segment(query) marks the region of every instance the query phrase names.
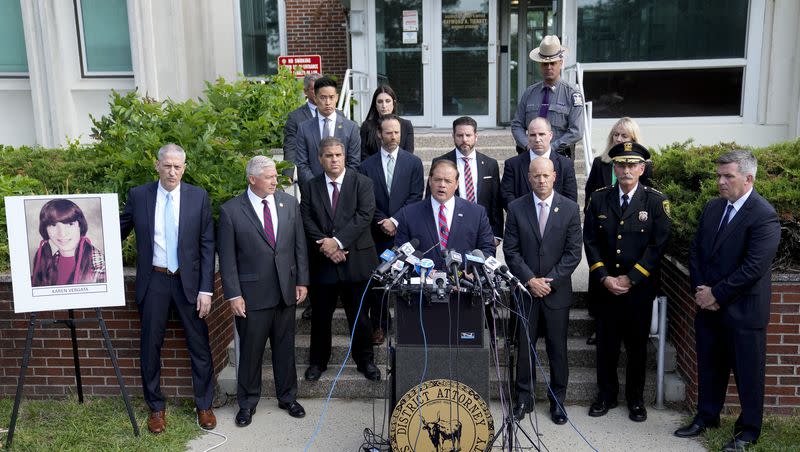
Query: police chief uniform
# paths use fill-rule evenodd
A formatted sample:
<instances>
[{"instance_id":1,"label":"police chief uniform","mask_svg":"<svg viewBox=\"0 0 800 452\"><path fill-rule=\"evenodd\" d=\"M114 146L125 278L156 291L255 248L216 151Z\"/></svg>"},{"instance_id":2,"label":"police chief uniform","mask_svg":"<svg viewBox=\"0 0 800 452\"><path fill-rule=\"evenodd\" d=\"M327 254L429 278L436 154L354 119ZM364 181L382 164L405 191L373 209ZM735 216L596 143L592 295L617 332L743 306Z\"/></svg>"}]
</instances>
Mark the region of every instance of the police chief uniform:
<instances>
[{"instance_id":1,"label":"police chief uniform","mask_svg":"<svg viewBox=\"0 0 800 452\"><path fill-rule=\"evenodd\" d=\"M597 319L597 373L598 395L589 412L590 416L601 416L616 406L619 387L617 368L621 342L625 344L627 354L626 385L625 394L632 420L641 422L646 419L643 397L647 345L653 300L656 294L659 280L658 272L670 232L669 203L665 195L638 182L636 175L636 184L628 192L634 191L629 200L624 199L619 180L614 185L601 188L591 194L585 215L584 232L584 243L590 271L590 302L596 303ZM647 149L637 143L627 142L616 145L608 152L615 164L643 162L650 157ZM608 277L621 277L625 275L630 279L631 286L626 293L615 295L602 283Z\"/></svg>"}]
</instances>

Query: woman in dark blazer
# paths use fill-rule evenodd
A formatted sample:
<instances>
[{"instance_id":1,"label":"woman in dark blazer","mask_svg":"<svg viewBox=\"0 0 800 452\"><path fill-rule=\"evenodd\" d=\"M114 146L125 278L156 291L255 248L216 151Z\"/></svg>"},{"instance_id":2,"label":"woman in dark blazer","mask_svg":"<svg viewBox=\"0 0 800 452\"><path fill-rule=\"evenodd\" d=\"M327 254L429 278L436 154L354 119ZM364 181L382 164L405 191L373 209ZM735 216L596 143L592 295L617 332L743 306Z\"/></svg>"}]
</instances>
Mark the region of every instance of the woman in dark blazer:
<instances>
[{"instance_id":1,"label":"woman in dark blazer","mask_svg":"<svg viewBox=\"0 0 800 452\"><path fill-rule=\"evenodd\" d=\"M600 188L615 184L616 180L611 159L607 156L610 149L617 144L630 141L639 143L641 136L638 124L631 117L623 117L614 124L609 133L606 147L603 153L594 159L585 186L585 204L584 209L588 208L588 204L591 193ZM647 160L644 173L640 178L640 182L645 185L651 186L652 164ZM590 317L595 318L595 307L590 298L588 305ZM596 337L594 331L587 340L587 344L596 345ZM594 284L590 278L590 289L588 293L592 293Z\"/></svg>"},{"instance_id":2,"label":"woman in dark blazer","mask_svg":"<svg viewBox=\"0 0 800 452\"><path fill-rule=\"evenodd\" d=\"M396 114L397 106L397 97L393 89L387 85L381 85L376 90L373 96L369 111L365 120L361 126L360 133L362 146L361 161L363 162L368 157L376 153L380 150L382 142L378 134L379 128L379 119L385 115ZM413 154L414 150L414 131L412 123L405 119L400 118L401 131L401 135L399 147L404 150Z\"/></svg>"}]
</instances>

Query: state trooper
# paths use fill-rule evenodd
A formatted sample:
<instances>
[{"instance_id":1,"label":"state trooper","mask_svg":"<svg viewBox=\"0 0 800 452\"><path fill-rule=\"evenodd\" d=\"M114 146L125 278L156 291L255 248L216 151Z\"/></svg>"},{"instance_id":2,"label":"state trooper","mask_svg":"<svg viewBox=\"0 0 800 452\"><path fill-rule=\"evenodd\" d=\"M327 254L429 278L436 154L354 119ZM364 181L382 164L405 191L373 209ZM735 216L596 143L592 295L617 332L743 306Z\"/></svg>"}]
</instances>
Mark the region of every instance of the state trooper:
<instances>
[{"instance_id":1,"label":"state trooper","mask_svg":"<svg viewBox=\"0 0 800 452\"><path fill-rule=\"evenodd\" d=\"M592 193L585 213L584 232L584 244L594 289L589 292L590 303L596 303L597 321L597 349L596 353L598 394L589 411L591 417L602 416L617 405L619 387L617 368L621 342L625 344L627 359L625 395L629 410L629 419L642 423L647 417L643 396L646 366L646 354L653 300L658 289L659 271L670 232L669 201L665 195L638 182L650 157L646 148L636 142L623 142L612 147L609 152L617 179L616 184L604 187Z\"/></svg>"},{"instance_id":2,"label":"state trooper","mask_svg":"<svg viewBox=\"0 0 800 452\"><path fill-rule=\"evenodd\" d=\"M540 64L543 80L528 87L519 100L516 112L511 124L512 133L516 142L518 153L527 152L527 126L535 117L546 117L552 126L553 137L551 148L572 159L575 145L582 138L584 131L584 100L579 90L574 86L561 78L561 71L566 53L568 49L562 46L558 37L553 35L547 35L542 40L539 46L530 52L529 57Z\"/></svg>"}]
</instances>

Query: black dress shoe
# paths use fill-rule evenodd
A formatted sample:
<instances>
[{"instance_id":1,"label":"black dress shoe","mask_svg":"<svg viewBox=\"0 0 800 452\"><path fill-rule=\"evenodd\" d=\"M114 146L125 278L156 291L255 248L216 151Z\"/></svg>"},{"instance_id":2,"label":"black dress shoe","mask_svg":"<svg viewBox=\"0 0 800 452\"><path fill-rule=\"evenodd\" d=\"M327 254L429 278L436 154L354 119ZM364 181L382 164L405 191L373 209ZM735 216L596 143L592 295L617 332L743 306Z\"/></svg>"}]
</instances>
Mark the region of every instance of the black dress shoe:
<instances>
[{"instance_id":1,"label":"black dress shoe","mask_svg":"<svg viewBox=\"0 0 800 452\"><path fill-rule=\"evenodd\" d=\"M533 412L533 404L529 401L517 401L513 408L513 416L516 421L520 421L524 419L526 414Z\"/></svg>"},{"instance_id":2,"label":"black dress shoe","mask_svg":"<svg viewBox=\"0 0 800 452\"><path fill-rule=\"evenodd\" d=\"M754 445L756 441L750 441L738 439L734 439L723 446L721 450L723 452L742 452L747 450L749 446Z\"/></svg>"},{"instance_id":3,"label":"black dress shoe","mask_svg":"<svg viewBox=\"0 0 800 452\"><path fill-rule=\"evenodd\" d=\"M300 317L304 320L310 320L312 316L312 310L310 302L306 300L307 305L303 311Z\"/></svg>"},{"instance_id":4,"label":"black dress shoe","mask_svg":"<svg viewBox=\"0 0 800 452\"><path fill-rule=\"evenodd\" d=\"M293 401L288 403L279 402L279 408L287 411L290 416L297 418L302 418L306 415L304 408L297 401Z\"/></svg>"},{"instance_id":5,"label":"black dress shoe","mask_svg":"<svg viewBox=\"0 0 800 452\"><path fill-rule=\"evenodd\" d=\"M706 429L706 427L695 422L685 426L678 429L674 432L674 436L682 438L686 438L695 437L701 435Z\"/></svg>"},{"instance_id":6,"label":"black dress shoe","mask_svg":"<svg viewBox=\"0 0 800 452\"><path fill-rule=\"evenodd\" d=\"M564 425L567 421L567 415L564 409L560 406L555 406L551 411L551 420L557 425Z\"/></svg>"},{"instance_id":7,"label":"black dress shoe","mask_svg":"<svg viewBox=\"0 0 800 452\"><path fill-rule=\"evenodd\" d=\"M357 370L363 374L364 374L365 378L371 381L381 381L381 373L375 364L371 362L367 362L366 364L357 366Z\"/></svg>"},{"instance_id":8,"label":"black dress shoe","mask_svg":"<svg viewBox=\"0 0 800 452\"><path fill-rule=\"evenodd\" d=\"M252 420L252 415L256 412L256 408L252 408L248 409L244 408L240 408L235 418L236 425L240 427L244 427L250 424Z\"/></svg>"},{"instance_id":9,"label":"black dress shoe","mask_svg":"<svg viewBox=\"0 0 800 452\"><path fill-rule=\"evenodd\" d=\"M629 419L635 422L642 422L646 421L647 417L647 412L643 404L639 403L629 405Z\"/></svg>"},{"instance_id":10,"label":"black dress shoe","mask_svg":"<svg viewBox=\"0 0 800 452\"><path fill-rule=\"evenodd\" d=\"M308 381L318 381L321 375L326 369L326 367L322 367L315 365L310 365L305 372L304 378Z\"/></svg>"},{"instance_id":11,"label":"black dress shoe","mask_svg":"<svg viewBox=\"0 0 800 452\"><path fill-rule=\"evenodd\" d=\"M617 407L618 405L617 401L609 402L599 400L595 400L590 407L588 414L591 417L598 417L603 416L608 413L609 410Z\"/></svg>"}]
</instances>

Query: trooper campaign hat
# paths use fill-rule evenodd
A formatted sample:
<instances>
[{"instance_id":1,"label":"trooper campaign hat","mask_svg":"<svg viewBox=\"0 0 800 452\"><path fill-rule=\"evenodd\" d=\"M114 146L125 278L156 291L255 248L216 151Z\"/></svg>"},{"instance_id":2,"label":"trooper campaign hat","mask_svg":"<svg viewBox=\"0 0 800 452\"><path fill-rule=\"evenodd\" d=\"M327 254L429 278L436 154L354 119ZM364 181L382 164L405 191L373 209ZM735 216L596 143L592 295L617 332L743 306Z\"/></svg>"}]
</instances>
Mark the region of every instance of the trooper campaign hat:
<instances>
[{"instance_id":1,"label":"trooper campaign hat","mask_svg":"<svg viewBox=\"0 0 800 452\"><path fill-rule=\"evenodd\" d=\"M528 56L534 61L546 63L561 60L563 60L568 50L568 48L562 46L558 37L554 35L546 35L542 40L539 47L532 50Z\"/></svg>"},{"instance_id":2,"label":"trooper campaign hat","mask_svg":"<svg viewBox=\"0 0 800 452\"><path fill-rule=\"evenodd\" d=\"M623 142L625 143L620 143L612 147L609 151L608 155L614 162L629 163L639 163L650 159L650 153L645 147L635 142Z\"/></svg>"}]
</instances>

